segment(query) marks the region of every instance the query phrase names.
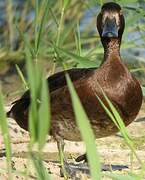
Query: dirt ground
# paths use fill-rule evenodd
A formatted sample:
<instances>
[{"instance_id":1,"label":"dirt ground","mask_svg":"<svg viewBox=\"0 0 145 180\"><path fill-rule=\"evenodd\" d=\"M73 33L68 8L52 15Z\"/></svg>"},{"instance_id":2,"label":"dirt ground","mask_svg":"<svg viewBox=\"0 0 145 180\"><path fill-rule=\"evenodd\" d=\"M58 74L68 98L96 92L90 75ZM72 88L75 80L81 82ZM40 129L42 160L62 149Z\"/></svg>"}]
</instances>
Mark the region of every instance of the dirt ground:
<instances>
[{"instance_id":1,"label":"dirt ground","mask_svg":"<svg viewBox=\"0 0 145 180\"><path fill-rule=\"evenodd\" d=\"M121 171L114 171L120 173L126 173L131 170L134 172L140 172L140 165L136 158L132 157L132 153L126 145L123 139L119 133L109 137L96 140L97 145L101 158L101 162L105 164L112 165L122 165L130 167ZM28 159L27 161L28 153L28 148L27 148L29 141L29 134L18 126L14 120L9 119L8 124L9 122L9 130L11 139L12 151L12 159L13 169L20 171L25 171L28 164ZM144 106L143 106L137 118L133 123L128 126L128 130L131 136L133 137L137 151L136 151L139 157L142 161L145 161L145 110ZM59 161L57 147L55 142L49 138L47 143L43 151L44 163L45 166L51 174L52 180L60 180L65 178L61 177L60 178L60 174ZM85 151L84 143L80 142L71 142L65 141L65 154L67 158L70 158L69 162L76 164L75 159L79 155L83 154ZM4 152L3 138L1 134L0 135L0 179L5 180L8 178L6 173L2 172L2 169L6 168L6 160ZM31 161L29 167L30 175L28 179L36 179L36 175L34 172L34 168ZM83 173L78 173L78 179L89 179L89 175L81 174ZM13 179L25 179L25 177L21 175L17 174L18 175L13 175ZM108 180L105 176L102 180Z\"/></svg>"}]
</instances>

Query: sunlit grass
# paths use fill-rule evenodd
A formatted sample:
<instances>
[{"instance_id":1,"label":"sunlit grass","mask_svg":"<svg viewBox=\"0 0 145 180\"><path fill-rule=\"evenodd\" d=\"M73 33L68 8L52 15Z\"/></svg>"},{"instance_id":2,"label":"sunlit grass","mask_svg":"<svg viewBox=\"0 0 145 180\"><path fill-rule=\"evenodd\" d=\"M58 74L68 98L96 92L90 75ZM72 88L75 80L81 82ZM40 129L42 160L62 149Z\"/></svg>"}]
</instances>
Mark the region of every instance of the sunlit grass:
<instances>
[{"instance_id":1,"label":"sunlit grass","mask_svg":"<svg viewBox=\"0 0 145 180\"><path fill-rule=\"evenodd\" d=\"M10 137L8 129L8 124L4 108L3 98L1 90L1 86L0 88L0 126L3 137L4 142L6 151L6 155L7 167L9 178L10 180L11 178L12 169L11 162L11 150Z\"/></svg>"},{"instance_id":2,"label":"sunlit grass","mask_svg":"<svg viewBox=\"0 0 145 180\"><path fill-rule=\"evenodd\" d=\"M67 73L66 75L67 83L68 85L72 100L73 107L76 119L77 125L78 126L81 133L82 138L84 141L86 145L86 146L88 161L90 168L92 180L101 179L101 175L100 171L101 171L99 155L98 154L95 146L95 138L89 122L89 120L83 108L75 90L72 83L70 78L69 77Z\"/></svg>"}]
</instances>

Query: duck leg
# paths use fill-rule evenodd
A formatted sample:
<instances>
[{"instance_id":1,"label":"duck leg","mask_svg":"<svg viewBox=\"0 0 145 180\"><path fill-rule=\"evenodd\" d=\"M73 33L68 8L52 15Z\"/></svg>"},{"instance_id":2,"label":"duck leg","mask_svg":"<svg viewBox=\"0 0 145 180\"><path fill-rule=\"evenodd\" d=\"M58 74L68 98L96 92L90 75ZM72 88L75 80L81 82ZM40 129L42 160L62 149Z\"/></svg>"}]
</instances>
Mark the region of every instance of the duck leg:
<instances>
[{"instance_id":1,"label":"duck leg","mask_svg":"<svg viewBox=\"0 0 145 180\"><path fill-rule=\"evenodd\" d=\"M63 139L58 138L60 139L58 140L57 141L57 145L59 153L60 162L61 166L61 171L65 179L69 179L66 177L68 177L67 172L65 168L65 163L64 150L64 143Z\"/></svg>"},{"instance_id":2,"label":"duck leg","mask_svg":"<svg viewBox=\"0 0 145 180\"><path fill-rule=\"evenodd\" d=\"M75 167L72 163L68 163L64 155L64 142L62 138L57 138L57 145L59 153L60 163L61 167L60 172L61 176L65 178L63 179L69 179L67 178L76 179L76 174L78 171L78 170L80 167L76 165Z\"/></svg>"}]
</instances>

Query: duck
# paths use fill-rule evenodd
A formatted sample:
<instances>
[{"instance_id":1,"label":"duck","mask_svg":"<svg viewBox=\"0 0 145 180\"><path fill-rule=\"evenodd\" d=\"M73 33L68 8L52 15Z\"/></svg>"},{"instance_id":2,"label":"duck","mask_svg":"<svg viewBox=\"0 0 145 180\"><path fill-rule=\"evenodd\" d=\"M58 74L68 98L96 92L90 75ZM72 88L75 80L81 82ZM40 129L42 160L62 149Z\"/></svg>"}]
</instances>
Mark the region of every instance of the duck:
<instances>
[{"instance_id":1,"label":"duck","mask_svg":"<svg viewBox=\"0 0 145 180\"><path fill-rule=\"evenodd\" d=\"M125 126L128 126L136 117L141 107L142 101L142 92L140 84L138 80L132 75L127 67L123 62L120 53L120 49L122 37L124 31L125 25L125 21L124 17L123 12L120 5L114 2L110 2L103 5L100 12L97 17L97 23L96 23L98 31L104 50L104 57L102 63L99 68L75 68L59 72L47 78L48 83L51 102L51 120L50 135L58 142L62 139L73 141L82 141L81 135L79 129L76 124L75 117L71 101L71 99L65 76L66 71L68 73L72 81L76 91L81 101L85 111L87 115L96 139L106 137L114 134L118 132L118 128L113 122L107 114L97 98L96 99L96 94L104 102L104 96L100 88L101 87L104 92L113 104L119 113L123 120ZM24 129L28 131L28 116L29 108L31 101L30 90L27 90L22 96L22 97L14 102L10 110L7 114L10 117L14 118L19 126Z\"/></svg>"}]
</instances>

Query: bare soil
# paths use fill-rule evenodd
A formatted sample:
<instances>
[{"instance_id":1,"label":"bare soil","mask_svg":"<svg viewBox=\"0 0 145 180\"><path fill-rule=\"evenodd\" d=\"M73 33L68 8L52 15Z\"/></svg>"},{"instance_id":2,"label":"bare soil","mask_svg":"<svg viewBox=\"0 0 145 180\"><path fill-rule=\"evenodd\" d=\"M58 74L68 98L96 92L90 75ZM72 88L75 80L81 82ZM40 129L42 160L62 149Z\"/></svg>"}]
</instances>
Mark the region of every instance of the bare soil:
<instances>
[{"instance_id":1,"label":"bare soil","mask_svg":"<svg viewBox=\"0 0 145 180\"><path fill-rule=\"evenodd\" d=\"M96 140L97 147L101 157L101 162L105 164L114 165L125 165L130 168L118 171L116 172L125 174L131 170L135 173L140 173L140 165L137 159L133 157L131 152L125 143L119 132L118 134L109 137ZM10 119L8 121L11 140L12 150L12 161L13 169L19 171L26 171L27 165L30 173L29 179L36 179L36 176L32 162L28 161L28 152L29 134L18 126L14 120ZM145 161L145 110L144 105L136 120L131 124L127 128L130 134L133 138L138 156L142 161ZM60 180L65 178L60 177L60 172L58 152L56 144L49 136L47 142L43 151L44 164L47 170L51 173L50 175L53 180ZM83 154L85 151L85 147L83 142L73 142L65 141L65 155L69 162L76 164L74 159L79 155ZM6 172L1 170L6 169L6 159L4 151L3 137L0 132L0 179L5 180L9 178ZM79 179L89 179L89 175L78 173ZM25 177L19 174L13 174L13 179L26 179ZM106 180L109 178L103 177L101 178Z\"/></svg>"}]
</instances>

